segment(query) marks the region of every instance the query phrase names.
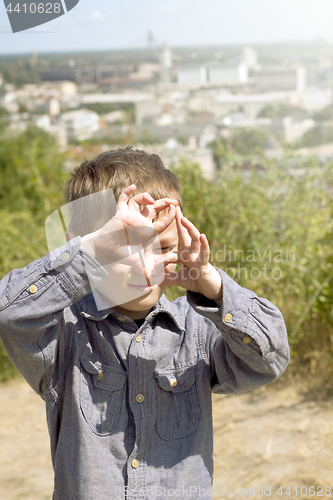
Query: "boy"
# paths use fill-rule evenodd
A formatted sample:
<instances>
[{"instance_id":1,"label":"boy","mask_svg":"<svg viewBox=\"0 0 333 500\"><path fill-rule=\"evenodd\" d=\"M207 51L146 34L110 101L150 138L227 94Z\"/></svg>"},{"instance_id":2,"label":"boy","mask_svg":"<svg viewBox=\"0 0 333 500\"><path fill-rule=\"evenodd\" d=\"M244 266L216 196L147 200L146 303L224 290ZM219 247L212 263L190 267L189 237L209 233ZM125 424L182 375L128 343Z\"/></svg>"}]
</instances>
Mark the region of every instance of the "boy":
<instances>
[{"instance_id":1,"label":"boy","mask_svg":"<svg viewBox=\"0 0 333 500\"><path fill-rule=\"evenodd\" d=\"M207 239L181 213L181 198L177 178L164 167L159 157L128 148L104 153L76 169L66 187L67 200L73 208L68 234L68 243L21 270L14 270L0 282L0 336L10 357L33 388L45 400L55 478L54 500L91 500L154 499L172 496L183 498L209 497L213 471L213 450L211 392L228 393L250 390L275 380L286 368L290 356L282 314L270 302L239 286L229 277L209 264L209 245ZM88 198L98 191L104 196L111 187L117 202L112 214ZM163 294L169 284L182 285L188 294L170 303ZM75 200L87 200L87 206L75 211ZM176 272L177 262L183 267Z\"/></svg>"}]
</instances>

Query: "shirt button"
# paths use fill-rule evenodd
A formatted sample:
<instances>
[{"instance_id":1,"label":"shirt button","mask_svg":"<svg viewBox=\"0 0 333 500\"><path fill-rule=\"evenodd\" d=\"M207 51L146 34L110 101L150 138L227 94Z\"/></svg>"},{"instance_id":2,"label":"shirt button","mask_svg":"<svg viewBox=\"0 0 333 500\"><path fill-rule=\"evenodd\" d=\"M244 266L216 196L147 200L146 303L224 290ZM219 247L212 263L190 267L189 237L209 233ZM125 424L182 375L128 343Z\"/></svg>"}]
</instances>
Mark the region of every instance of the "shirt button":
<instances>
[{"instance_id":1,"label":"shirt button","mask_svg":"<svg viewBox=\"0 0 333 500\"><path fill-rule=\"evenodd\" d=\"M251 338L249 337L244 337L243 339L243 343L248 344L251 342Z\"/></svg>"},{"instance_id":2,"label":"shirt button","mask_svg":"<svg viewBox=\"0 0 333 500\"><path fill-rule=\"evenodd\" d=\"M136 342L140 342L142 339L141 333L140 335L139 333L136 337Z\"/></svg>"},{"instance_id":3,"label":"shirt button","mask_svg":"<svg viewBox=\"0 0 333 500\"><path fill-rule=\"evenodd\" d=\"M144 400L144 396L142 394L138 394L136 397L136 401L139 403L143 402Z\"/></svg>"},{"instance_id":4,"label":"shirt button","mask_svg":"<svg viewBox=\"0 0 333 500\"><path fill-rule=\"evenodd\" d=\"M126 319L121 317L117 317L117 320L121 322L125 322L126 320Z\"/></svg>"},{"instance_id":5,"label":"shirt button","mask_svg":"<svg viewBox=\"0 0 333 500\"><path fill-rule=\"evenodd\" d=\"M36 293L38 288L37 287L37 286L33 284L34 285L30 285L29 287L29 291L31 294L35 294Z\"/></svg>"},{"instance_id":6,"label":"shirt button","mask_svg":"<svg viewBox=\"0 0 333 500\"><path fill-rule=\"evenodd\" d=\"M131 462L131 466L136 469L137 468L138 468L140 464L139 460L135 459Z\"/></svg>"},{"instance_id":7,"label":"shirt button","mask_svg":"<svg viewBox=\"0 0 333 500\"><path fill-rule=\"evenodd\" d=\"M67 253L62 254L60 258L62 261L67 261L69 259L70 255L66 252Z\"/></svg>"},{"instance_id":8,"label":"shirt button","mask_svg":"<svg viewBox=\"0 0 333 500\"><path fill-rule=\"evenodd\" d=\"M173 377L170 381L170 385L173 387L175 387L177 384L177 380L174 378Z\"/></svg>"},{"instance_id":9,"label":"shirt button","mask_svg":"<svg viewBox=\"0 0 333 500\"><path fill-rule=\"evenodd\" d=\"M99 381L103 379L104 375L102 371L99 371L97 379Z\"/></svg>"},{"instance_id":10,"label":"shirt button","mask_svg":"<svg viewBox=\"0 0 333 500\"><path fill-rule=\"evenodd\" d=\"M228 313L224 316L224 320L226 323L230 323L232 319L232 315L229 313Z\"/></svg>"}]
</instances>

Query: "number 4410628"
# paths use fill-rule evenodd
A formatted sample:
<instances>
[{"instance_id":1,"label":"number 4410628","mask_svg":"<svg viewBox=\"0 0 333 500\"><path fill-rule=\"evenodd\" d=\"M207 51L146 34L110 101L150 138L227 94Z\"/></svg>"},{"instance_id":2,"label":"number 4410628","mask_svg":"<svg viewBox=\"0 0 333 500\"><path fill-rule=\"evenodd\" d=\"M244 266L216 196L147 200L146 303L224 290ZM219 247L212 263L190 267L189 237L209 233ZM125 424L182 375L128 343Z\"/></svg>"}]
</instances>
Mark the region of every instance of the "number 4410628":
<instances>
[{"instance_id":1,"label":"number 4410628","mask_svg":"<svg viewBox=\"0 0 333 500\"><path fill-rule=\"evenodd\" d=\"M13 9L10 2L6 8L6 12L12 13L16 12L17 13L29 13L33 14L37 12L41 14L42 13L61 13L61 3L45 3L47 4L41 3L31 3L27 5L26 3L23 4L17 3Z\"/></svg>"},{"instance_id":2,"label":"number 4410628","mask_svg":"<svg viewBox=\"0 0 333 500\"><path fill-rule=\"evenodd\" d=\"M308 486L295 487L291 488L290 486L284 490L282 486L278 489L277 494L281 496L285 495L289 496L314 497L331 497L332 488L329 486L324 487L322 486L314 486L306 487Z\"/></svg>"}]
</instances>

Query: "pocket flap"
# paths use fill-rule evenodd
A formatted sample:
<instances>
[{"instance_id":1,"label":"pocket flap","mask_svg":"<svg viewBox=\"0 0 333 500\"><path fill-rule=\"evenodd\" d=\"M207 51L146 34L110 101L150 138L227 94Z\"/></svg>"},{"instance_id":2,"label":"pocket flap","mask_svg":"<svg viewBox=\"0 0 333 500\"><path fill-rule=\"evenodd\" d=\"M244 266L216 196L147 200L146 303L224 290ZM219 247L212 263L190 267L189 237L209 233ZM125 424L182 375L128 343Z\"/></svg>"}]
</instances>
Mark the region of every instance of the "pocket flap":
<instances>
[{"instance_id":1,"label":"pocket flap","mask_svg":"<svg viewBox=\"0 0 333 500\"><path fill-rule=\"evenodd\" d=\"M154 376L157 380L159 385L163 390L175 393L186 391L191 388L195 381L195 377L194 368L189 368L191 369L181 371L155 372Z\"/></svg>"},{"instance_id":2,"label":"pocket flap","mask_svg":"<svg viewBox=\"0 0 333 500\"><path fill-rule=\"evenodd\" d=\"M85 370L87 372L92 375L93 382L95 386L100 389L111 391L116 391L122 389L126 380L126 373L119 370L110 365L97 361L95 362L82 356L80 359L81 364Z\"/></svg>"}]
</instances>

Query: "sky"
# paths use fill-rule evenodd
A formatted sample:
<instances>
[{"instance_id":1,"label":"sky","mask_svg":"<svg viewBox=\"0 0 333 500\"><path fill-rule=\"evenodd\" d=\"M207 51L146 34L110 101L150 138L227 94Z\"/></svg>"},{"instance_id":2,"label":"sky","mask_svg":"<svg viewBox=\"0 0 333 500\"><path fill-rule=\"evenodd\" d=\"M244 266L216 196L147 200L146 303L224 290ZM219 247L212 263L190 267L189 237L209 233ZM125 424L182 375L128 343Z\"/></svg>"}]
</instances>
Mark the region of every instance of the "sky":
<instances>
[{"instance_id":1,"label":"sky","mask_svg":"<svg viewBox=\"0 0 333 500\"><path fill-rule=\"evenodd\" d=\"M311 41L321 39L333 40L332 20L333 16L333 0L146 0L80 0L77 6L64 15L45 24L19 33L12 33L4 3L0 0L0 54L59 52L69 51L122 49L147 47L147 32L152 30L156 45L166 43L171 46L246 44L292 41ZM12 7L16 6L17 0L13 0ZM36 0L37 5L41 0Z\"/></svg>"}]
</instances>

